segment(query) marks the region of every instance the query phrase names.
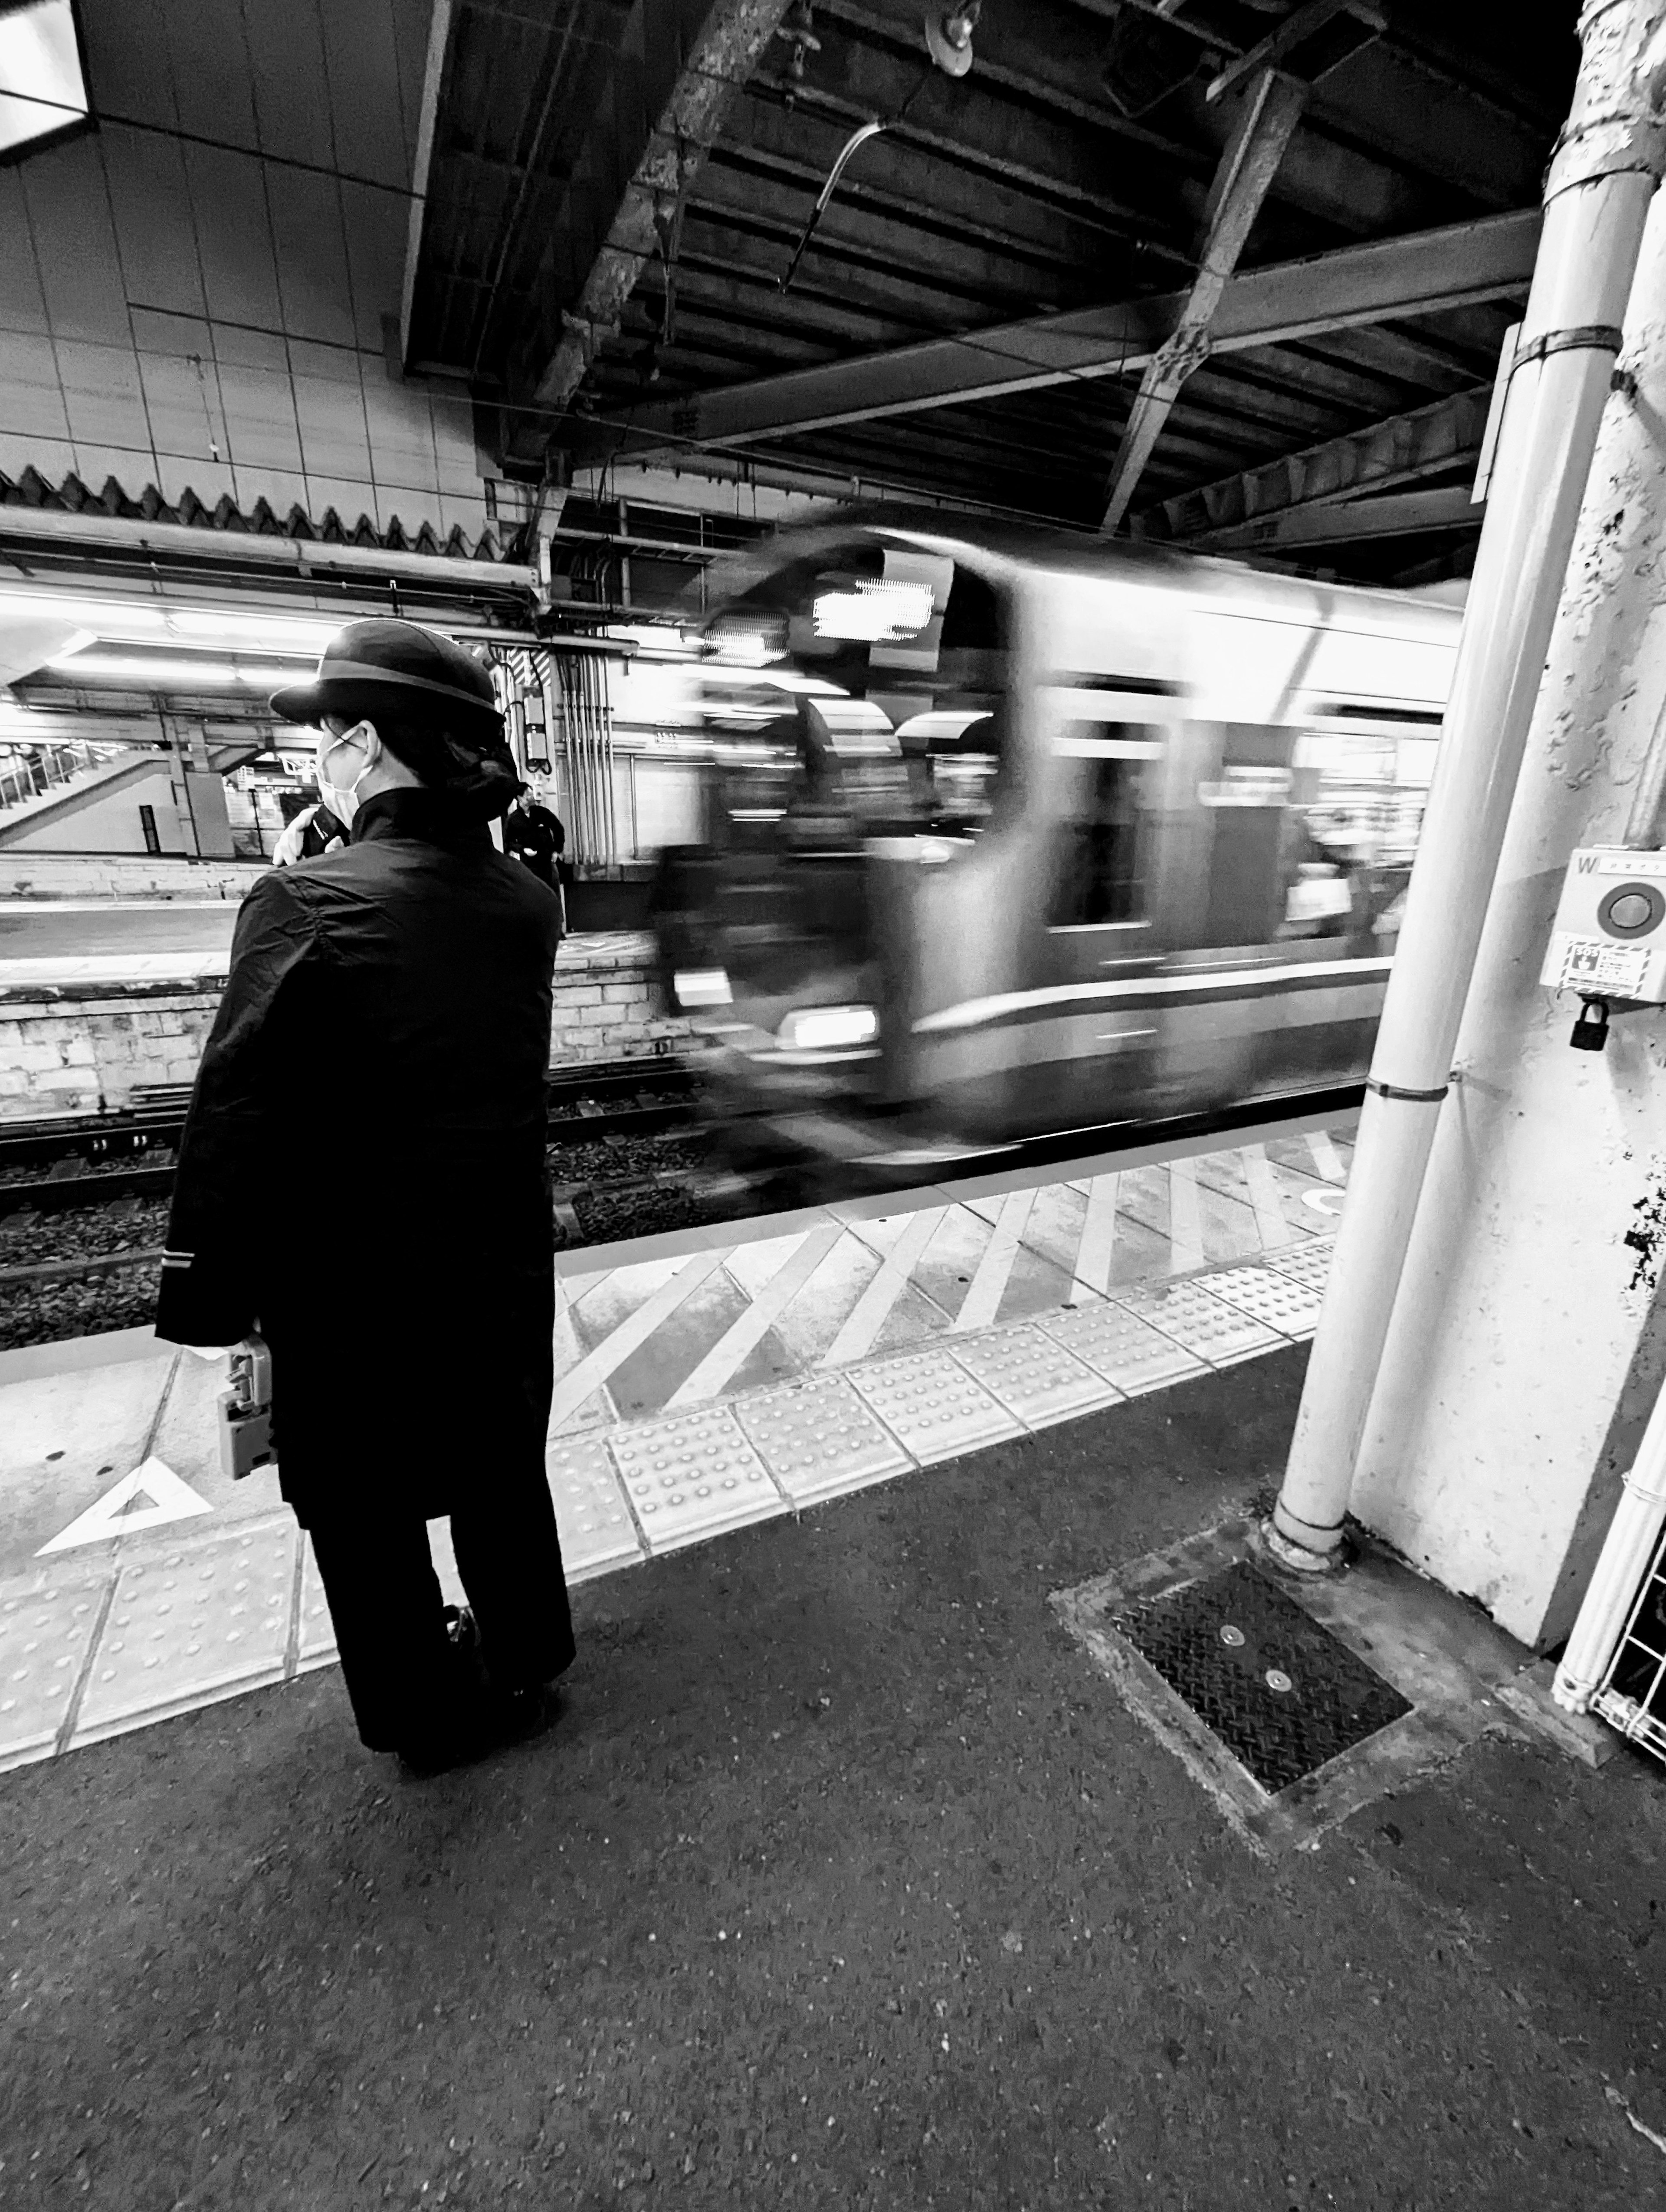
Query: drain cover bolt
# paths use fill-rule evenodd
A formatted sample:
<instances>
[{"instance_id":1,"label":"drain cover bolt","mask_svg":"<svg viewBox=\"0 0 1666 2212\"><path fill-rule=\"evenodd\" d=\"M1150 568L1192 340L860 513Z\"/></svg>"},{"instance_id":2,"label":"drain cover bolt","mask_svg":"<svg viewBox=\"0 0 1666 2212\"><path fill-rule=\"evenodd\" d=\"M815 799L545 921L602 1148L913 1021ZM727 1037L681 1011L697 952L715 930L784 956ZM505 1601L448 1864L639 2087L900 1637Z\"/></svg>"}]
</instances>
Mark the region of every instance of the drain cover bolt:
<instances>
[{"instance_id":1,"label":"drain cover bolt","mask_svg":"<svg viewBox=\"0 0 1666 2212\"><path fill-rule=\"evenodd\" d=\"M1266 1671L1265 1679L1268 1687L1276 1692L1287 1693L1294 1687L1292 1677L1278 1668L1270 1668Z\"/></svg>"},{"instance_id":2,"label":"drain cover bolt","mask_svg":"<svg viewBox=\"0 0 1666 2212\"><path fill-rule=\"evenodd\" d=\"M1229 1624L1222 1626L1219 1631L1220 1640L1226 1647L1236 1649L1243 1646L1246 1640L1243 1632L1236 1626Z\"/></svg>"}]
</instances>

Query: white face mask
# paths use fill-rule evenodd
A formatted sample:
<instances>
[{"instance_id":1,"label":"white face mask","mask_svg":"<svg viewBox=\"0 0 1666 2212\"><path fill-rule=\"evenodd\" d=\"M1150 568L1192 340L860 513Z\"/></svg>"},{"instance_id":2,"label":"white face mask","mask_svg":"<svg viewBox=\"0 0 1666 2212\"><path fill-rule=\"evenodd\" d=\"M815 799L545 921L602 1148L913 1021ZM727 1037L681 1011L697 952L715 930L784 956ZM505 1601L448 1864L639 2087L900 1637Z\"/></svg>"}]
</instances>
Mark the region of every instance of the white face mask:
<instances>
[{"instance_id":1,"label":"white face mask","mask_svg":"<svg viewBox=\"0 0 1666 2212\"><path fill-rule=\"evenodd\" d=\"M344 827L350 827L357 808L357 789L374 763L368 756L351 786L344 787L330 782L325 774L325 763L329 755L342 745L355 741L356 729L364 726L361 725L337 738L322 730L315 759L315 775L320 800Z\"/></svg>"}]
</instances>

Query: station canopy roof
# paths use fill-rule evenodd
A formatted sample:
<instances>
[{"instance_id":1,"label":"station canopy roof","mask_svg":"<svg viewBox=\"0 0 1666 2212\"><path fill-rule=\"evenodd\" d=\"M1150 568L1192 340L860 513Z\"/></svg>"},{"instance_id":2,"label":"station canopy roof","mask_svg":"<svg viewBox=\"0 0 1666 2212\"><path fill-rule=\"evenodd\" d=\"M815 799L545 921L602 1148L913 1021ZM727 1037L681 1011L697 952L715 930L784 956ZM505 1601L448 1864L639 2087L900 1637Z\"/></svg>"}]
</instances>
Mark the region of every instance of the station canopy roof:
<instances>
[{"instance_id":1,"label":"station canopy roof","mask_svg":"<svg viewBox=\"0 0 1666 2212\"><path fill-rule=\"evenodd\" d=\"M1414 583L1466 574L1482 510L1470 499L1492 385L1532 271L1542 173L1571 98L1577 52L1572 7L1547 20L1490 0L999 0L926 10L918 0L459 1L435 12L401 338L406 371L468 377L507 470L532 478L641 469L909 491L1359 579Z\"/></svg>"}]
</instances>

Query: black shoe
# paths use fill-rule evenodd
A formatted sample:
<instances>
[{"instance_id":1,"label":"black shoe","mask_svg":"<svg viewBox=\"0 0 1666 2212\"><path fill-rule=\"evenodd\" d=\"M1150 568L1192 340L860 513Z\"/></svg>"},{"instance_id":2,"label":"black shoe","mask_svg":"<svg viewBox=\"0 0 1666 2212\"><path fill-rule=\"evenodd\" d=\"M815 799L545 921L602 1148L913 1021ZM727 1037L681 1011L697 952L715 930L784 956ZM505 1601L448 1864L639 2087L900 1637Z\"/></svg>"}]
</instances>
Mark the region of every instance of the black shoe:
<instances>
[{"instance_id":1,"label":"black shoe","mask_svg":"<svg viewBox=\"0 0 1666 2212\"><path fill-rule=\"evenodd\" d=\"M540 1685L513 1690L496 1690L489 1693L498 1741L507 1746L532 1741L548 1731L558 1717L558 1702L552 1688Z\"/></svg>"},{"instance_id":2,"label":"black shoe","mask_svg":"<svg viewBox=\"0 0 1666 2212\"><path fill-rule=\"evenodd\" d=\"M404 1769L413 1777L425 1778L475 1763L494 1749L497 1736L477 1706L464 1707L449 1723L442 1723L397 1747L397 1754Z\"/></svg>"}]
</instances>

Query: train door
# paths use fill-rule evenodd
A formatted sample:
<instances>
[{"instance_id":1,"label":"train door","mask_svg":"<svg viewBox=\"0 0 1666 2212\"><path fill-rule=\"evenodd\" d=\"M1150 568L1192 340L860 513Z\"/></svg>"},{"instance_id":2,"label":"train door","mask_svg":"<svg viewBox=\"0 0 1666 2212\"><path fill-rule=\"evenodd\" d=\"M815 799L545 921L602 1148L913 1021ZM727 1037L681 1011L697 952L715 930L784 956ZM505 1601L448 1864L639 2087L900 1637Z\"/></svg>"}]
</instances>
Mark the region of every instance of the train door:
<instances>
[{"instance_id":1,"label":"train door","mask_svg":"<svg viewBox=\"0 0 1666 2212\"><path fill-rule=\"evenodd\" d=\"M1033 1067L1031 1104L1086 1124L1113 1119L1145 1089L1157 1027L1148 1010L1123 1003L1125 994L1159 966L1163 950L1153 924L1156 797L1163 750L1160 725L1089 717L1098 694L1066 703L1072 718L1055 725L1049 811L1049 887L1038 975L1055 1005L1048 1060Z\"/></svg>"},{"instance_id":2,"label":"train door","mask_svg":"<svg viewBox=\"0 0 1666 2212\"><path fill-rule=\"evenodd\" d=\"M1285 916L1285 817L1292 790L1295 732L1275 726L1236 724L1224 726L1219 774L1200 782L1196 797L1210 824L1207 896L1201 919L1202 940L1215 949L1269 945L1278 938Z\"/></svg>"}]
</instances>

